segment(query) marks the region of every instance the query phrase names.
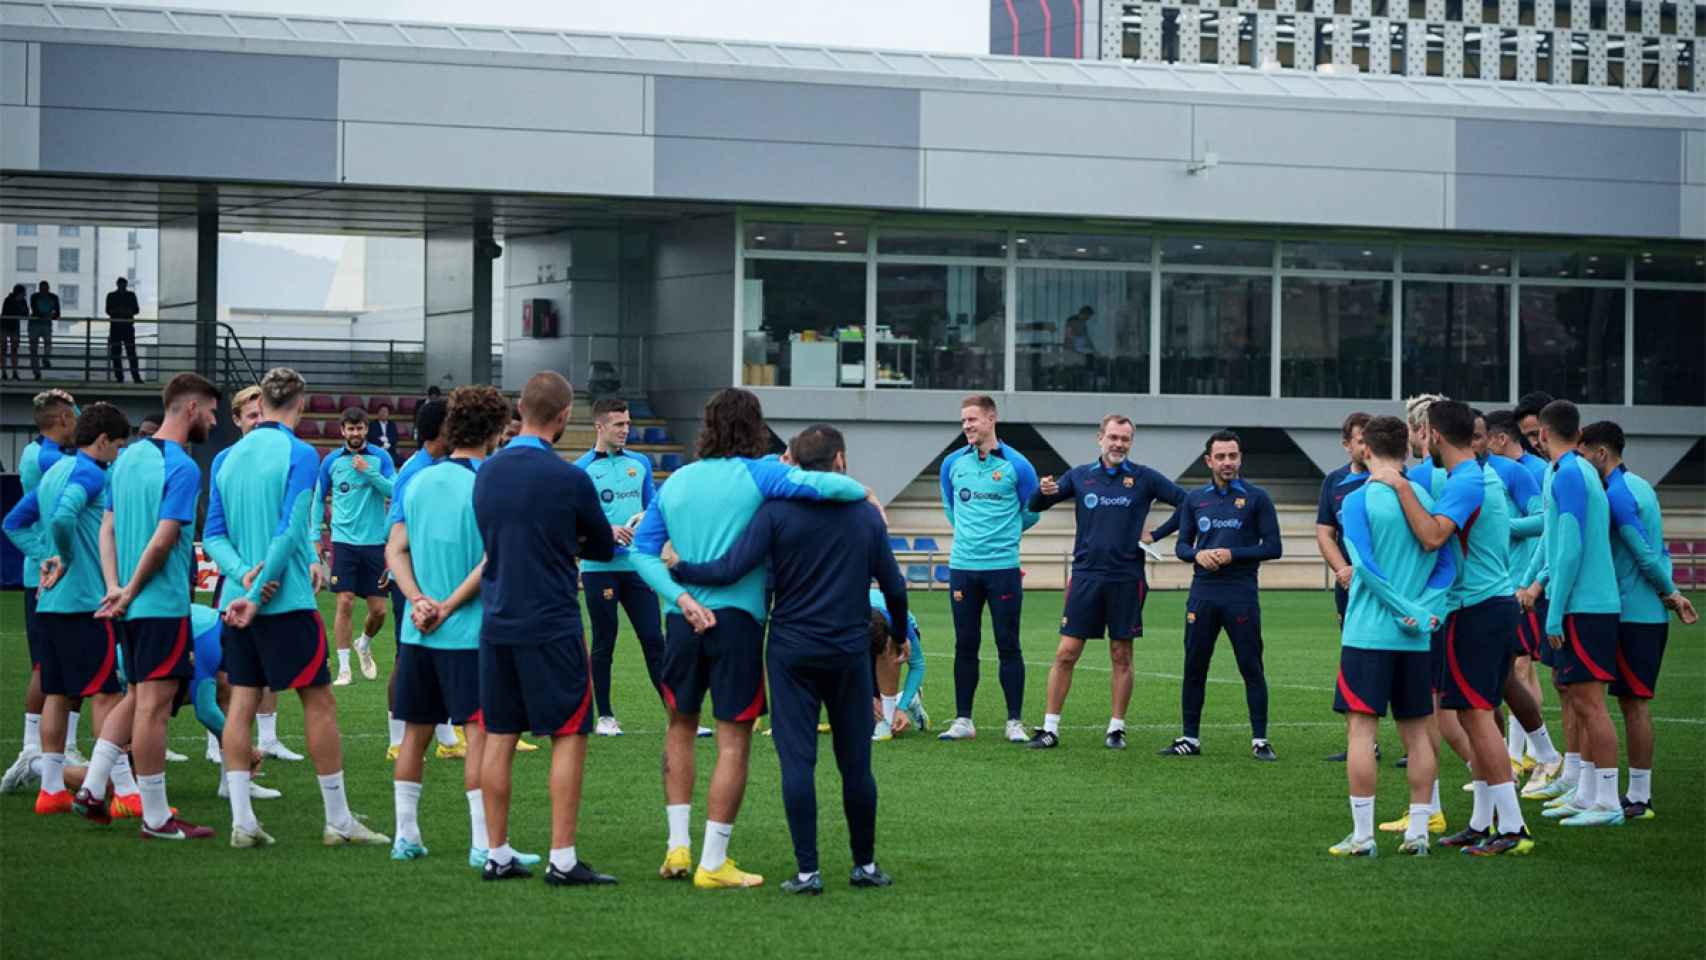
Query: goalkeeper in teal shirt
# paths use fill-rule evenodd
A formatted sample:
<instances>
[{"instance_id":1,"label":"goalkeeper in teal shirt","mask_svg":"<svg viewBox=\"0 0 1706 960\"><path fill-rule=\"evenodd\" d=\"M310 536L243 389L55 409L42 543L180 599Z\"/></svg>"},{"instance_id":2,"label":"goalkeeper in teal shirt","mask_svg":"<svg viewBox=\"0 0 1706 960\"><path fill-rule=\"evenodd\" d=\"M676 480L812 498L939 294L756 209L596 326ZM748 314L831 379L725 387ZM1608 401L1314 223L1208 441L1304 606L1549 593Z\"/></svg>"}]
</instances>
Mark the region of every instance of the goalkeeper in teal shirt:
<instances>
[{"instance_id":1,"label":"goalkeeper in teal shirt","mask_svg":"<svg viewBox=\"0 0 1706 960\"><path fill-rule=\"evenodd\" d=\"M367 415L360 407L350 407L340 417L344 445L319 463L314 501L312 542L318 545L321 529L319 504L331 502L331 587L337 598L334 633L340 667L333 686L345 686L351 682L350 658L355 598L363 597L368 610L362 633L353 643L364 679L377 679L377 666L371 654L371 642L383 627L386 611L385 546L389 528L387 503L393 492L396 470L389 452L367 441Z\"/></svg>"}]
</instances>

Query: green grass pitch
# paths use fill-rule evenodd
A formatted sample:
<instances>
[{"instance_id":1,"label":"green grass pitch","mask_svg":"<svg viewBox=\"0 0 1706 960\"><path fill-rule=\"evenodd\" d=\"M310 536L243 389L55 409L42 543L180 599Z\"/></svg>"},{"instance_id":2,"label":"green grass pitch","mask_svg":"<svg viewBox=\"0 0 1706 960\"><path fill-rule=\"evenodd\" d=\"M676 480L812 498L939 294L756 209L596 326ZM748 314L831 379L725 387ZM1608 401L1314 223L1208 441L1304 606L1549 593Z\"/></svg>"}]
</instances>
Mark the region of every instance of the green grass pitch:
<instances>
[{"instance_id":1,"label":"green grass pitch","mask_svg":"<svg viewBox=\"0 0 1706 960\"><path fill-rule=\"evenodd\" d=\"M485 886L465 863L469 829L458 764L428 759L420 816L429 858L394 864L383 849L324 849L318 842L323 813L309 764L268 763L263 781L286 794L255 806L279 845L255 852L228 849L229 807L215 795L217 769L202 759L202 731L187 709L172 722L173 745L193 760L168 766L170 796L186 818L218 828L218 840L179 845L140 842L130 821L99 829L73 816L35 818L30 796L0 797L0 956L24 958L93 951L120 956L528 955L717 957L899 955L934 958L1020 956L1484 956L1538 949L1554 956L1701 957L1706 946L1706 628L1673 626L1657 702L1656 819L1606 830L1564 831L1525 803L1538 844L1534 857L1483 863L1440 848L1425 861L1397 857L1389 834L1376 861L1337 862L1324 851L1350 829L1343 767L1321 759L1343 747L1343 725L1329 707L1338 646L1327 594L1270 592L1263 598L1275 765L1251 761L1242 688L1224 641L1211 673L1202 758L1181 761L1153 755L1177 733L1183 592L1150 596L1125 753L1102 749L1108 698L1106 656L1091 643L1066 710L1061 749L1037 754L1003 742L993 646L986 642L976 741L950 744L914 734L874 749L880 796L878 858L897 880L888 891L851 891L837 780L825 737L819 767L820 834L827 888L821 899L787 898L774 885L794 869L771 742L755 737L751 782L730 849L743 865L768 877L760 890L704 892L656 878L666 839L659 776L661 716L630 635L617 647L615 703L628 735L591 743L578 849L585 859L622 879L615 889L560 891L536 881ZM350 801L378 830L392 831L391 773L385 759L384 683L358 681L338 694ZM27 665L19 594L0 596L0 755L15 753ZM1061 604L1058 592L1032 591L1025 600L1026 722L1039 722ZM952 714L951 637L945 593L913 594L929 658L926 701L938 725ZM513 843L540 853L547 845L546 750L517 757ZM1400 813L1406 801L1395 730L1385 725L1378 816ZM1448 762L1441 789L1453 830L1469 815L1463 768ZM712 744L702 741L693 839L700 841ZM287 696L279 724L287 742L302 750L300 708ZM1547 714L1560 745L1556 697L1548 692ZM385 672L394 652L389 638L375 645Z\"/></svg>"}]
</instances>

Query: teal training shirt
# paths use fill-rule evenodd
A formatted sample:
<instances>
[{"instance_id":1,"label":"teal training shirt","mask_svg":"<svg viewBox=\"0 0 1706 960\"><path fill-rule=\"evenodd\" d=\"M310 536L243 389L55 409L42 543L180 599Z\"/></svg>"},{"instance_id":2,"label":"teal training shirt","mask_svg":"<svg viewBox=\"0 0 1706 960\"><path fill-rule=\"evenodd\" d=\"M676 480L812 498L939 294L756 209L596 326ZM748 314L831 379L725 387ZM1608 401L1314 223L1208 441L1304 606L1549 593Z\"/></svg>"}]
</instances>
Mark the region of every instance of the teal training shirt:
<instances>
[{"instance_id":1,"label":"teal training shirt","mask_svg":"<svg viewBox=\"0 0 1706 960\"><path fill-rule=\"evenodd\" d=\"M945 458L939 471L943 508L954 531L949 563L952 569L975 571L1014 569L1019 566L1019 544L1022 533L1038 520L1038 516L1025 508L1040 485L1032 464L1016 450L999 442L987 455L980 455L976 448L969 444Z\"/></svg>"},{"instance_id":2,"label":"teal training shirt","mask_svg":"<svg viewBox=\"0 0 1706 960\"><path fill-rule=\"evenodd\" d=\"M625 450L602 454L594 448L574 463L587 472L597 491L601 508L613 527L623 526L634 516L641 513L649 507L656 493L650 459L643 454ZM635 570L628 548L617 545L615 559L608 562L582 560L582 572L623 572Z\"/></svg>"},{"instance_id":3,"label":"teal training shirt","mask_svg":"<svg viewBox=\"0 0 1706 960\"><path fill-rule=\"evenodd\" d=\"M767 499L855 501L866 498L864 486L840 473L802 471L776 461L735 457L698 460L674 471L657 493L636 533L630 559L649 587L665 599L668 613L680 613L675 600L684 591L708 609L740 608L762 624L766 620L765 585L767 567L757 567L732 585L683 587L673 579L659 555L667 540L682 561L702 563L722 558L744 530L759 506Z\"/></svg>"},{"instance_id":4,"label":"teal training shirt","mask_svg":"<svg viewBox=\"0 0 1706 960\"><path fill-rule=\"evenodd\" d=\"M319 462L314 502L317 506L329 497L332 503L331 538L333 542L351 545L383 545L386 541L389 527L387 499L393 494L395 467L390 454L374 444L368 444L358 453L343 445ZM317 542L322 528L320 510L315 508L312 538ZM359 471L354 464L359 456L366 468Z\"/></svg>"},{"instance_id":5,"label":"teal training shirt","mask_svg":"<svg viewBox=\"0 0 1706 960\"><path fill-rule=\"evenodd\" d=\"M180 523L177 542L161 567L144 585L128 609L125 620L185 617L191 601L190 591L195 565L194 542L197 499L200 491L201 470L180 444L151 438L131 443L109 471L108 510L113 516L119 583L128 584L160 521L171 520Z\"/></svg>"},{"instance_id":6,"label":"teal training shirt","mask_svg":"<svg viewBox=\"0 0 1706 960\"><path fill-rule=\"evenodd\" d=\"M1540 531L1543 523L1542 510L1542 487L1534 472L1518 461L1492 454L1485 463L1499 476L1504 493L1510 528L1510 557L1508 565L1513 588L1527 587L1523 579L1540 547Z\"/></svg>"},{"instance_id":7,"label":"teal training shirt","mask_svg":"<svg viewBox=\"0 0 1706 960\"><path fill-rule=\"evenodd\" d=\"M1503 482L1492 467L1478 464L1485 490L1481 505L1456 535L1463 550L1464 569L1458 589L1458 607L1470 607L1495 597L1512 597L1515 593L1510 568L1510 517L1509 502Z\"/></svg>"},{"instance_id":8,"label":"teal training shirt","mask_svg":"<svg viewBox=\"0 0 1706 960\"><path fill-rule=\"evenodd\" d=\"M43 436L26 445L20 456L18 470L23 494L27 495L37 489L44 473L66 455L63 449L50 438ZM39 586L39 564L46 556L32 557L26 554L22 572L23 587L33 589ZM47 534L44 526L41 533Z\"/></svg>"},{"instance_id":9,"label":"teal training shirt","mask_svg":"<svg viewBox=\"0 0 1706 960\"><path fill-rule=\"evenodd\" d=\"M450 458L415 472L403 496L403 521L408 534L410 560L418 586L424 595L442 602L449 598L481 561L485 553L483 539L477 525L473 505L473 489L480 460ZM478 650L483 611L478 593L443 621L431 634L422 634L413 622L414 603L407 604L400 641L433 649L454 650Z\"/></svg>"},{"instance_id":10,"label":"teal training shirt","mask_svg":"<svg viewBox=\"0 0 1706 960\"><path fill-rule=\"evenodd\" d=\"M1614 529L1610 544L1620 597L1620 619L1626 623L1668 623L1669 613L1662 599L1677 590L1673 580L1671 559L1664 545L1662 516L1658 500L1650 483L1619 465L1605 482L1608 505Z\"/></svg>"},{"instance_id":11,"label":"teal training shirt","mask_svg":"<svg viewBox=\"0 0 1706 960\"><path fill-rule=\"evenodd\" d=\"M1368 482L1351 493L1342 502L1341 512L1346 550L1354 569L1341 635L1342 646L1362 649L1422 653L1429 651L1431 618L1444 618L1448 594L1456 579L1455 552L1449 549L1429 553L1412 534L1397 493L1383 483ZM1418 482L1410 481L1418 501L1431 512L1435 506L1431 496Z\"/></svg>"},{"instance_id":12,"label":"teal training shirt","mask_svg":"<svg viewBox=\"0 0 1706 960\"><path fill-rule=\"evenodd\" d=\"M203 548L232 585L221 599L222 605L241 595L257 602L262 588L267 581L278 581L279 591L258 611L265 616L317 608L309 572L311 558L306 548L319 458L314 449L281 423L269 421L257 425L251 432L214 459ZM256 564L263 567L246 592L241 591L241 580Z\"/></svg>"},{"instance_id":13,"label":"teal training shirt","mask_svg":"<svg viewBox=\"0 0 1706 960\"><path fill-rule=\"evenodd\" d=\"M407 489L415 474L429 466L443 461L444 458L434 458L423 446L409 457L394 476L387 522L388 527L403 522L402 505Z\"/></svg>"},{"instance_id":14,"label":"teal training shirt","mask_svg":"<svg viewBox=\"0 0 1706 960\"><path fill-rule=\"evenodd\" d=\"M1544 497L1545 575L1549 578L1546 589L1548 600L1547 636L1563 636L1563 618L1570 614L1619 614L1622 608L1610 546L1611 524L1608 500L1598 470L1572 450L1552 464L1552 476Z\"/></svg>"},{"instance_id":15,"label":"teal training shirt","mask_svg":"<svg viewBox=\"0 0 1706 960\"><path fill-rule=\"evenodd\" d=\"M37 611L47 613L93 613L105 598L106 586L100 559L100 532L105 509L106 467L79 450L74 456L63 456L42 475L39 485L8 513L3 524L6 533L26 556L59 557L66 567L54 587L39 591Z\"/></svg>"}]
</instances>

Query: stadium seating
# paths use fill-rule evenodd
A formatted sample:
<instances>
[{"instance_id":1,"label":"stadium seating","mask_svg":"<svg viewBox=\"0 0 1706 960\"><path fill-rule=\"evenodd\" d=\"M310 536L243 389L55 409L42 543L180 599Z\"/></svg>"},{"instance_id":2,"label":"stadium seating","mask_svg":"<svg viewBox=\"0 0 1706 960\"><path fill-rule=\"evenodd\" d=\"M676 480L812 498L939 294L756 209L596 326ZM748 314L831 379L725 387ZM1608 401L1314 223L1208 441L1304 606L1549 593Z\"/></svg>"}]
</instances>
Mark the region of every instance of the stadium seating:
<instances>
[{"instance_id":1,"label":"stadium seating","mask_svg":"<svg viewBox=\"0 0 1706 960\"><path fill-rule=\"evenodd\" d=\"M628 446L636 445L642 442L643 433L638 429L631 427L627 435L626 442Z\"/></svg>"},{"instance_id":2,"label":"stadium seating","mask_svg":"<svg viewBox=\"0 0 1706 960\"><path fill-rule=\"evenodd\" d=\"M334 414L340 411L333 397L323 394L315 394L310 397L308 409L310 413L321 413Z\"/></svg>"},{"instance_id":3,"label":"stadium seating","mask_svg":"<svg viewBox=\"0 0 1706 960\"><path fill-rule=\"evenodd\" d=\"M396 407L393 397L387 396L370 396L367 401L367 413L377 415L380 405L390 407L395 411Z\"/></svg>"},{"instance_id":4,"label":"stadium seating","mask_svg":"<svg viewBox=\"0 0 1706 960\"><path fill-rule=\"evenodd\" d=\"M395 412L400 416L413 417L416 413L421 401L419 398L412 396L404 396L399 398L397 407Z\"/></svg>"},{"instance_id":5,"label":"stadium seating","mask_svg":"<svg viewBox=\"0 0 1706 960\"><path fill-rule=\"evenodd\" d=\"M664 428L655 426L649 426L644 429L643 436L643 442L649 445L660 445L668 442L668 437L667 432Z\"/></svg>"},{"instance_id":6,"label":"stadium seating","mask_svg":"<svg viewBox=\"0 0 1706 960\"><path fill-rule=\"evenodd\" d=\"M935 581L945 585L949 583L950 577L950 567L946 564L937 564L934 569L934 575Z\"/></svg>"},{"instance_id":7,"label":"stadium seating","mask_svg":"<svg viewBox=\"0 0 1706 960\"><path fill-rule=\"evenodd\" d=\"M303 418L299 422L294 432L300 439L309 440L319 439L322 435L321 422L315 419Z\"/></svg>"},{"instance_id":8,"label":"stadium seating","mask_svg":"<svg viewBox=\"0 0 1706 960\"><path fill-rule=\"evenodd\" d=\"M918 552L940 552L941 548L935 538L931 537L917 537L913 542L913 549Z\"/></svg>"},{"instance_id":9,"label":"stadium seating","mask_svg":"<svg viewBox=\"0 0 1706 960\"><path fill-rule=\"evenodd\" d=\"M904 537L891 536L889 539L889 544L892 551L897 552L907 552L909 549L908 540Z\"/></svg>"},{"instance_id":10,"label":"stadium seating","mask_svg":"<svg viewBox=\"0 0 1706 960\"><path fill-rule=\"evenodd\" d=\"M337 407L337 412L341 413L343 411L352 408L363 408L364 404L361 396L351 395L342 395L339 399Z\"/></svg>"},{"instance_id":11,"label":"stadium seating","mask_svg":"<svg viewBox=\"0 0 1706 960\"><path fill-rule=\"evenodd\" d=\"M683 463L683 457L677 453L664 453L661 457L661 465L663 470L672 472L680 468Z\"/></svg>"},{"instance_id":12,"label":"stadium seating","mask_svg":"<svg viewBox=\"0 0 1706 960\"><path fill-rule=\"evenodd\" d=\"M911 564L906 567L906 578L909 584L927 586L930 579L930 569L928 565L920 564Z\"/></svg>"}]
</instances>

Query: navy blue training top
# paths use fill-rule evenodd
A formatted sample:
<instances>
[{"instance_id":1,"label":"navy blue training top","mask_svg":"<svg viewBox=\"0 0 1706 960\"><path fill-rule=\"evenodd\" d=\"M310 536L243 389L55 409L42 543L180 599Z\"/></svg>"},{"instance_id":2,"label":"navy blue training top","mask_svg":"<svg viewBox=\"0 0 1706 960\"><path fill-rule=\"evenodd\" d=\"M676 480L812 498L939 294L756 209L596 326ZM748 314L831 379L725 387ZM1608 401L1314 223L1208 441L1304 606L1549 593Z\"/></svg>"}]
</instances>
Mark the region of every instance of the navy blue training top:
<instances>
[{"instance_id":1,"label":"navy blue training top","mask_svg":"<svg viewBox=\"0 0 1706 960\"><path fill-rule=\"evenodd\" d=\"M1031 497L1027 508L1036 513L1069 499L1074 500L1076 527L1072 573L1119 581L1143 580L1145 556L1139 544L1153 503L1156 499L1176 507L1185 499L1184 490L1151 468L1125 461L1110 469L1099 460L1070 469L1058 479L1058 492L1051 497L1038 492Z\"/></svg>"},{"instance_id":2,"label":"navy blue training top","mask_svg":"<svg viewBox=\"0 0 1706 960\"><path fill-rule=\"evenodd\" d=\"M1177 558L1193 564L1194 572L1191 591L1219 591L1256 592L1259 562L1280 558L1282 549L1277 513L1265 490L1235 478L1224 491L1211 483L1189 493L1177 511L1179 535L1176 551ZM1197 551L1227 547L1232 553L1232 563L1212 572L1195 565Z\"/></svg>"},{"instance_id":3,"label":"navy blue training top","mask_svg":"<svg viewBox=\"0 0 1706 960\"><path fill-rule=\"evenodd\" d=\"M606 562L614 557L615 542L594 486L586 472L565 461L536 437L522 435L481 464L473 489L475 519L485 547L486 561L481 580L481 644L534 645L578 639L583 636L577 587L576 555Z\"/></svg>"},{"instance_id":4,"label":"navy blue training top","mask_svg":"<svg viewBox=\"0 0 1706 960\"><path fill-rule=\"evenodd\" d=\"M776 500L764 502L738 539L720 559L697 563L679 563L672 572L682 583L725 584L734 582L768 559L775 586L769 633L770 651L789 656L868 654L868 628L871 612L869 582L876 578L893 623L906 623L907 596L905 583L888 542L888 534L880 513L871 504Z\"/></svg>"}]
</instances>

